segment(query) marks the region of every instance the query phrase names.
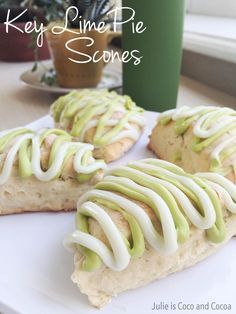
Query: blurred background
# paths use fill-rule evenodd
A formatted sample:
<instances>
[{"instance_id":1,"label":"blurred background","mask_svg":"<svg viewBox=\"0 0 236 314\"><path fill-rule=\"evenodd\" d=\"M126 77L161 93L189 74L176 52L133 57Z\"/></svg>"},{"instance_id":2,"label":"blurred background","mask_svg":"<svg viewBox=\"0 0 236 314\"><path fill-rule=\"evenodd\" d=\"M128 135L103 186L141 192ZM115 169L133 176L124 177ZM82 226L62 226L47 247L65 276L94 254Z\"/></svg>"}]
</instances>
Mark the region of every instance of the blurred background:
<instances>
[{"instance_id":1,"label":"blurred background","mask_svg":"<svg viewBox=\"0 0 236 314\"><path fill-rule=\"evenodd\" d=\"M183 56L181 64L181 74L178 93L177 105L202 105L211 104L236 108L236 0L186 0L185 16L182 48ZM12 34L6 34L4 22L7 14L6 9L10 6L29 5L34 4L25 20L31 21L33 16L46 25L53 21L63 18L64 13L60 6L67 2L78 5L82 1L76 0L67 1L57 0L52 1L48 0L0 0L0 95L1 99L0 106L0 129L27 123L48 113L48 107L59 94L67 92L60 86L55 86L53 69L44 66L52 56L48 51L46 39L44 48L36 49L34 34L24 36L12 28ZM115 89L122 86L122 63L116 61L106 66L108 75L115 72L111 87ZM122 49L121 33L111 38L108 49L114 49L121 53ZM108 0L104 2L108 7L114 5L121 6L122 0ZM30 70L42 69L39 74ZM142 76L136 75L136 79L142 81ZM109 77L104 86L109 83ZM124 0L124 4L130 1ZM41 58L43 62L38 63ZM53 62L49 61L51 67ZM148 85L147 81L142 83ZM153 41L158 40L153 37ZM41 81L42 76L45 80ZM24 23L26 21L18 21Z\"/></svg>"},{"instance_id":2,"label":"blurred background","mask_svg":"<svg viewBox=\"0 0 236 314\"><path fill-rule=\"evenodd\" d=\"M186 0L186 14L184 27L183 48L182 74L195 79L229 94L236 97L236 0ZM40 9L41 5L44 24L48 23L51 19L55 18L53 8L50 13L50 10L43 11L47 5L47 1L34 1ZM29 3L32 1L0 0L0 6L5 4L14 5L18 3ZM121 49L121 38L117 37L111 43ZM119 7L122 5L122 0L110 0L110 5L114 4ZM44 59L49 57L48 53L40 49L40 53ZM2 48L0 52L0 60L3 52L3 40L0 44ZM63 1L57 0L48 3L63 3ZM5 54L10 54L11 46ZM20 54L22 49L19 49L15 54ZM0 16L0 21L3 22L3 16Z\"/></svg>"},{"instance_id":3,"label":"blurred background","mask_svg":"<svg viewBox=\"0 0 236 314\"><path fill-rule=\"evenodd\" d=\"M195 79L206 84L230 94L236 97L236 0L186 0L186 14L184 27L183 46L182 74ZM117 5L120 6L122 2L121 0L116 0Z\"/></svg>"},{"instance_id":4,"label":"blurred background","mask_svg":"<svg viewBox=\"0 0 236 314\"><path fill-rule=\"evenodd\" d=\"M182 73L193 78L226 92L232 95L236 96L236 0L187 0L187 12L185 20L183 49L184 49L182 68Z\"/></svg>"}]
</instances>

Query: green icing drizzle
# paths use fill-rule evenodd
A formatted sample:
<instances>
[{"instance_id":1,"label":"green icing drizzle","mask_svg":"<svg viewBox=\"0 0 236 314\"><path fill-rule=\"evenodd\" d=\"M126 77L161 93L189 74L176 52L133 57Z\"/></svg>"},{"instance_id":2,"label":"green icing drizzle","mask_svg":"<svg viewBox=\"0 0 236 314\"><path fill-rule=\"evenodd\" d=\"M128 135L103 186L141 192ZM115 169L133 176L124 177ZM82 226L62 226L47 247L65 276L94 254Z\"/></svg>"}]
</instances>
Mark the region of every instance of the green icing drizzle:
<instances>
[{"instance_id":1,"label":"green icing drizzle","mask_svg":"<svg viewBox=\"0 0 236 314\"><path fill-rule=\"evenodd\" d=\"M188 238L189 234L189 226L172 194L164 187L159 184L154 183L151 179L147 179L146 177L139 175L129 173L125 170L115 169L112 174L118 176L123 176L130 179L136 183L143 186L153 190L156 193L161 196L166 203L170 210L176 227L178 239L179 242L182 243ZM130 188L124 183L121 185L110 183L104 186L103 182L98 183L98 188L107 189L111 189L124 194L132 198L142 202L146 204L152 208L156 215L160 222L160 218L158 210L158 204L153 203L151 199L140 193Z\"/></svg>"},{"instance_id":2,"label":"green icing drizzle","mask_svg":"<svg viewBox=\"0 0 236 314\"><path fill-rule=\"evenodd\" d=\"M223 241L224 241L226 233L224 220L223 217L220 201L215 191L208 185L202 180L192 175L186 175L189 177L193 179L201 188L205 190L205 191L208 195L214 207L216 215L216 220L215 225L206 231L209 240L215 243L219 243Z\"/></svg>"},{"instance_id":3,"label":"green icing drizzle","mask_svg":"<svg viewBox=\"0 0 236 314\"><path fill-rule=\"evenodd\" d=\"M175 226L178 242L183 244L190 236L190 230L188 217L175 196L165 187L159 182L155 182L154 177L171 183L184 193L203 217L203 208L198 195L185 183L180 182L177 178L173 178L172 174L178 175L190 179L206 193L213 206L216 215L216 219L214 225L205 231L208 239L214 243L219 243L225 240L226 233L221 204L218 196L214 189L210 187L205 180L184 172L182 169L169 163L163 163L154 159L144 160L142 164L131 163L126 167L112 169L108 176L98 183L95 188L99 190L114 192L132 201L145 204L152 209L161 227L161 221L157 202L146 194L141 192L129 183L129 179L140 187L146 188L154 192L161 197L168 207L172 216ZM138 222L134 216L126 212L126 209L121 206L118 201L112 199L112 195L108 198L101 193L98 198L92 194L87 197L86 201L91 201L105 208L117 211L122 215L129 225L131 235L129 240L125 236L121 234L131 258L137 258L143 255L145 248L144 234ZM85 271L96 271L102 264L100 257L95 253L83 247L79 246L84 254L84 258L81 269ZM89 233L88 222L89 217L93 218L93 215L77 214L77 229L84 232ZM122 182L114 179L117 177L124 178ZM170 171L170 174L161 172L161 169ZM158 231L159 236L163 237L162 230ZM115 177L111 179L110 175ZM146 165L151 167L144 167Z\"/></svg>"},{"instance_id":4,"label":"green icing drizzle","mask_svg":"<svg viewBox=\"0 0 236 314\"><path fill-rule=\"evenodd\" d=\"M68 138L68 140L71 140L71 137L66 131L58 129L49 129L45 131L40 135L40 145L42 145L46 137L52 134L59 136L64 136Z\"/></svg>"},{"instance_id":5,"label":"green icing drizzle","mask_svg":"<svg viewBox=\"0 0 236 314\"><path fill-rule=\"evenodd\" d=\"M211 115L202 123L201 128L206 131L210 126L218 121L223 115L235 117L236 113L235 113L227 108L224 110L216 108L206 107L194 114L183 118L180 118L175 121L174 130L177 135L181 135L185 133L189 128L196 121L206 114L211 113ZM201 138L194 136L193 140L190 147L196 153L200 152L212 144L219 139L228 132L236 128L236 123L231 122L226 126L221 128L218 132L207 138ZM219 160L211 159L210 170L219 173L223 175L227 175L227 173L231 171L233 165L230 167L224 167L222 166L224 159L235 153L234 146L233 143L229 149L225 148L221 154ZM171 114L167 116L163 116L159 121L159 125L166 125L172 121L172 117ZM172 161L175 162L180 161L177 159ZM188 108L187 110L193 110Z\"/></svg>"},{"instance_id":6,"label":"green icing drizzle","mask_svg":"<svg viewBox=\"0 0 236 314\"><path fill-rule=\"evenodd\" d=\"M131 232L131 239L132 237L131 243L122 235L123 239L132 258L137 258L143 255L145 248L145 243L143 234L141 229L138 223L135 218L131 215L125 212L119 205L114 202L109 201L101 198L95 198L91 197L90 200L108 208L121 213L124 219L128 222ZM95 271L101 267L101 260L99 256L94 252L80 245L78 246L84 255L84 260L80 266L81 270L90 272ZM88 220L89 216L87 216L77 213L76 228L82 232L89 233L88 226Z\"/></svg>"},{"instance_id":7,"label":"green icing drizzle","mask_svg":"<svg viewBox=\"0 0 236 314\"><path fill-rule=\"evenodd\" d=\"M59 122L61 112L62 112L64 105L63 97L62 96L58 99L57 104L57 106L53 106L53 108L54 118L56 122Z\"/></svg>"},{"instance_id":8,"label":"green icing drizzle","mask_svg":"<svg viewBox=\"0 0 236 314\"><path fill-rule=\"evenodd\" d=\"M71 138L70 136L66 134L67 135L62 135L56 138L51 148L50 156L49 157L48 166L50 167L52 164L61 146L65 141L69 141Z\"/></svg>"},{"instance_id":9,"label":"green icing drizzle","mask_svg":"<svg viewBox=\"0 0 236 314\"><path fill-rule=\"evenodd\" d=\"M218 139L227 132L235 128L236 128L236 122L235 124L231 124L219 131L214 135L204 140L199 139L201 138L194 137L193 143L192 143L191 147L193 151L197 152L201 152L202 150L210 145Z\"/></svg>"},{"instance_id":10,"label":"green icing drizzle","mask_svg":"<svg viewBox=\"0 0 236 314\"><path fill-rule=\"evenodd\" d=\"M76 137L79 136L79 135L83 129L84 125L90 121L93 116L96 116L101 109L101 108L105 108L106 104L103 104L95 107L94 104L95 103L90 103L84 108L80 111L78 113L75 117L74 120L73 127L71 131L72 136Z\"/></svg>"},{"instance_id":11,"label":"green icing drizzle","mask_svg":"<svg viewBox=\"0 0 236 314\"><path fill-rule=\"evenodd\" d=\"M221 207L219 200L216 194L209 186L204 183L204 181L199 179L192 175L187 174L180 168L174 165L166 165L162 167L178 175L184 175L192 179L202 188L203 188L210 198L214 207L216 214L216 223L211 229L207 231L208 238L213 242L217 243L223 241L225 234L225 230ZM150 175L164 180L169 182L173 184L178 188L184 193L185 193L202 215L203 215L203 209L201 204L197 196L192 190L175 179L169 177L161 174L158 170L153 172L153 170L143 169L144 172ZM156 165L157 161L150 159L149 164ZM130 166L138 170L140 169L131 164Z\"/></svg>"},{"instance_id":12,"label":"green icing drizzle","mask_svg":"<svg viewBox=\"0 0 236 314\"><path fill-rule=\"evenodd\" d=\"M181 150L177 149L179 150L176 150L172 158L171 157L171 162L173 162L173 163L182 161L182 154Z\"/></svg>"},{"instance_id":13,"label":"green icing drizzle","mask_svg":"<svg viewBox=\"0 0 236 314\"><path fill-rule=\"evenodd\" d=\"M129 117L133 114L131 113L127 113L119 122L118 124L103 136L99 138L100 137L96 135L94 140L94 144L100 146L106 145L111 139L123 129L125 125L128 121ZM100 129L102 129L105 127L105 123L101 124L100 125Z\"/></svg>"},{"instance_id":14,"label":"green icing drizzle","mask_svg":"<svg viewBox=\"0 0 236 314\"><path fill-rule=\"evenodd\" d=\"M50 129L45 131L40 134L39 139L39 143L40 147L43 145L46 138L51 135L55 135L56 137L50 149L49 158L47 168L51 168L50 167L59 153L59 150L63 144L63 143L72 141L72 137L65 131L58 129ZM32 161L31 163L32 155L32 139L25 139L21 144L18 151L18 172L20 177L24 178L28 178L33 175L32 168ZM9 146L13 143L13 145L18 136L29 134L34 134L34 132L28 129L22 128L16 130L10 131L4 135L0 139L0 151L1 153ZM62 165L53 179L60 177L62 171L69 159L77 152L77 148L72 146L72 147L68 149L65 155ZM87 182L89 180L95 175L96 171L88 174L76 173L76 179L81 183ZM82 166L87 166L89 158L93 155L91 151L86 151L82 157Z\"/></svg>"},{"instance_id":15,"label":"green icing drizzle","mask_svg":"<svg viewBox=\"0 0 236 314\"><path fill-rule=\"evenodd\" d=\"M80 269L83 271L95 271L99 269L101 267L102 263L100 257L95 253L91 250L83 246L79 246L79 247L81 251L84 255L84 258L80 265ZM84 215L77 213L76 218L76 228L81 231L85 233L89 233L88 222L87 217Z\"/></svg>"},{"instance_id":16,"label":"green icing drizzle","mask_svg":"<svg viewBox=\"0 0 236 314\"><path fill-rule=\"evenodd\" d=\"M168 117L161 118L159 121L159 124L164 126L171 122L171 120L172 120L170 116L166 116Z\"/></svg>"},{"instance_id":17,"label":"green icing drizzle","mask_svg":"<svg viewBox=\"0 0 236 314\"><path fill-rule=\"evenodd\" d=\"M193 117L186 119L187 118L182 118L176 121L174 128L176 134L181 135L185 133L191 125L192 123L195 119L195 117Z\"/></svg>"},{"instance_id":18,"label":"green icing drizzle","mask_svg":"<svg viewBox=\"0 0 236 314\"><path fill-rule=\"evenodd\" d=\"M231 156L236 153L236 146L232 146L234 147L229 147L229 148L222 151L219 157L219 160L214 158L211 161L210 171L215 172L217 172L223 175L227 175L227 173L231 170L230 168L234 165L230 165L228 168L230 169L224 168L222 168L222 164L224 161L225 160Z\"/></svg>"},{"instance_id":19,"label":"green icing drizzle","mask_svg":"<svg viewBox=\"0 0 236 314\"><path fill-rule=\"evenodd\" d=\"M141 229L138 223L135 218L131 215L125 212L120 206L113 202L105 200L100 198L95 198L94 201L115 211L117 211L121 213L124 218L128 223L130 227L132 240L132 243L128 242L128 249L130 254L133 258L137 258L143 255L145 248L145 243L143 234Z\"/></svg>"},{"instance_id":20,"label":"green icing drizzle","mask_svg":"<svg viewBox=\"0 0 236 314\"><path fill-rule=\"evenodd\" d=\"M81 135L89 122L94 118L98 119L98 123L91 143L99 147L106 145L124 128L130 117L135 116L139 116L143 114L143 108L137 107L130 97L126 96L121 96L114 92L109 92L106 90L92 92L88 91L78 92L74 91L67 95L58 99L52 106L51 109L55 122L60 123L60 127L67 129L73 137L79 138L79 140L84 141ZM119 107L127 111L115 126L111 127L107 133L106 128L107 123L115 112L119 109ZM104 113L100 114L102 109L104 109Z\"/></svg>"},{"instance_id":21,"label":"green icing drizzle","mask_svg":"<svg viewBox=\"0 0 236 314\"><path fill-rule=\"evenodd\" d=\"M19 164L19 175L23 178L31 177L32 176L31 157L31 145L30 147L31 140L27 140L23 142L19 150L18 160Z\"/></svg>"},{"instance_id":22,"label":"green icing drizzle","mask_svg":"<svg viewBox=\"0 0 236 314\"><path fill-rule=\"evenodd\" d=\"M31 132L31 131L27 130L29 129L21 128L23 129L13 130L13 131L8 133L0 138L0 153L2 153L5 149L6 147L11 141L12 140L18 136L21 135Z\"/></svg>"}]
</instances>

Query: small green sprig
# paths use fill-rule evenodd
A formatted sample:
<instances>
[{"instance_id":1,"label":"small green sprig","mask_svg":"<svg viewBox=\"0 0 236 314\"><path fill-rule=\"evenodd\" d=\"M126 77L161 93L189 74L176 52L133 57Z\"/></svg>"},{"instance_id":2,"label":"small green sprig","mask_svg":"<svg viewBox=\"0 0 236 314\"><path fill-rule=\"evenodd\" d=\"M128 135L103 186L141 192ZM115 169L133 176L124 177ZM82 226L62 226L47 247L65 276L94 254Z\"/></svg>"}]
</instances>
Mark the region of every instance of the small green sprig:
<instances>
[{"instance_id":1,"label":"small green sprig","mask_svg":"<svg viewBox=\"0 0 236 314\"><path fill-rule=\"evenodd\" d=\"M56 73L54 69L55 68L51 68L43 74L41 78L40 82L45 84L49 86L53 86L56 85L57 80Z\"/></svg>"}]
</instances>

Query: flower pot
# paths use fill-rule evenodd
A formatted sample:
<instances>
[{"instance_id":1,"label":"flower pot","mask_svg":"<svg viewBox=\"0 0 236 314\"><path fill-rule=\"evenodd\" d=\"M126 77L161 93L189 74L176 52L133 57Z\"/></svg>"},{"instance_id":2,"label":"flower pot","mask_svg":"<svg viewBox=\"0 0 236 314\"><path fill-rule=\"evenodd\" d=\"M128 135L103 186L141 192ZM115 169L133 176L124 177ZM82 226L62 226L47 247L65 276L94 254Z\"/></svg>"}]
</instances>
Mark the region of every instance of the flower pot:
<instances>
[{"instance_id":1,"label":"flower pot","mask_svg":"<svg viewBox=\"0 0 236 314\"><path fill-rule=\"evenodd\" d=\"M87 56L93 56L97 52L96 59L102 56L107 47L108 42L115 36L108 31L101 33L95 30L88 31L84 34L79 34L80 30L76 29L65 31L60 34L54 34L51 27L46 33L49 48L53 61L57 77L58 84L63 87L72 88L79 88L96 87L101 80L104 64L103 59L98 62L89 61ZM80 38L83 37L88 37L93 39L94 41L93 45L87 46L92 43L88 40ZM70 51L66 46L66 42L77 38L77 40L69 44ZM82 55L83 52L86 56ZM77 33L72 33L72 31Z\"/></svg>"},{"instance_id":2,"label":"flower pot","mask_svg":"<svg viewBox=\"0 0 236 314\"><path fill-rule=\"evenodd\" d=\"M9 31L10 32L6 33L6 27L4 23L6 21L7 13L8 9L4 8L0 8L0 29L1 39L0 60L4 61L13 62L19 62L32 61L35 59L34 50L32 47L32 35L23 33L13 27L9 27ZM38 48L39 55L39 59L42 60L49 59L50 56L46 40L44 40L44 45L40 48ZM26 22L27 22L33 19L26 13L13 24L17 27L23 30L25 26ZM20 8L11 9L10 19L14 18L14 17L19 15L24 9Z\"/></svg>"}]
</instances>

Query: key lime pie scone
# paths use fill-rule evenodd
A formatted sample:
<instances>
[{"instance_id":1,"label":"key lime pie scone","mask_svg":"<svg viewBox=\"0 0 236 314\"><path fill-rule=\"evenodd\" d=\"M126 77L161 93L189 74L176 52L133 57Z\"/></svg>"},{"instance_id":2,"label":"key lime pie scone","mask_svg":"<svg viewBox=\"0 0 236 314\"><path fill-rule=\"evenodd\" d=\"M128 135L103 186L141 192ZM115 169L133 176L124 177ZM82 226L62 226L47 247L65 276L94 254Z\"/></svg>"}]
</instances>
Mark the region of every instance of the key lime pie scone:
<instances>
[{"instance_id":1,"label":"key lime pie scone","mask_svg":"<svg viewBox=\"0 0 236 314\"><path fill-rule=\"evenodd\" d=\"M126 166L111 170L95 188L81 197L77 205L76 230L65 239L64 246L75 250L75 270L71 279L78 285L82 293L88 295L89 300L95 307L102 307L114 296L123 291L136 288L190 266L196 263L214 252L236 234L236 188L233 183L222 176L212 173L203 173L199 175L189 175L180 168L167 162L156 159L148 159L140 161L133 162Z\"/></svg>"},{"instance_id":2,"label":"key lime pie scone","mask_svg":"<svg viewBox=\"0 0 236 314\"><path fill-rule=\"evenodd\" d=\"M211 171L219 173L227 177L236 184L236 112L232 109L207 106L201 106L194 108L184 107L167 111L163 113L158 117L158 121L156 126L153 130L150 139L149 148L156 153L159 158L172 162L181 167L187 171L192 173L199 172Z\"/></svg>"},{"instance_id":3,"label":"key lime pie scone","mask_svg":"<svg viewBox=\"0 0 236 314\"><path fill-rule=\"evenodd\" d=\"M94 91L88 90L82 91L74 91L65 96L61 97L52 105L51 110L55 123L56 127L67 131L79 141L93 144L95 146L94 157L103 159L108 162L118 159L134 145L142 133L145 123L143 115L144 110L136 106L130 97L118 95L116 92L110 92L106 90L98 90Z\"/></svg>"},{"instance_id":4,"label":"key lime pie scone","mask_svg":"<svg viewBox=\"0 0 236 314\"><path fill-rule=\"evenodd\" d=\"M92 156L93 145L88 144L73 142L71 136L64 131L54 129L42 130L37 133L25 128L14 129L0 132L0 214L8 214L26 211L37 211L50 210L55 211L75 209L77 200L79 196L89 189L103 177L103 170L106 166L103 161L95 160Z\"/></svg>"}]
</instances>

